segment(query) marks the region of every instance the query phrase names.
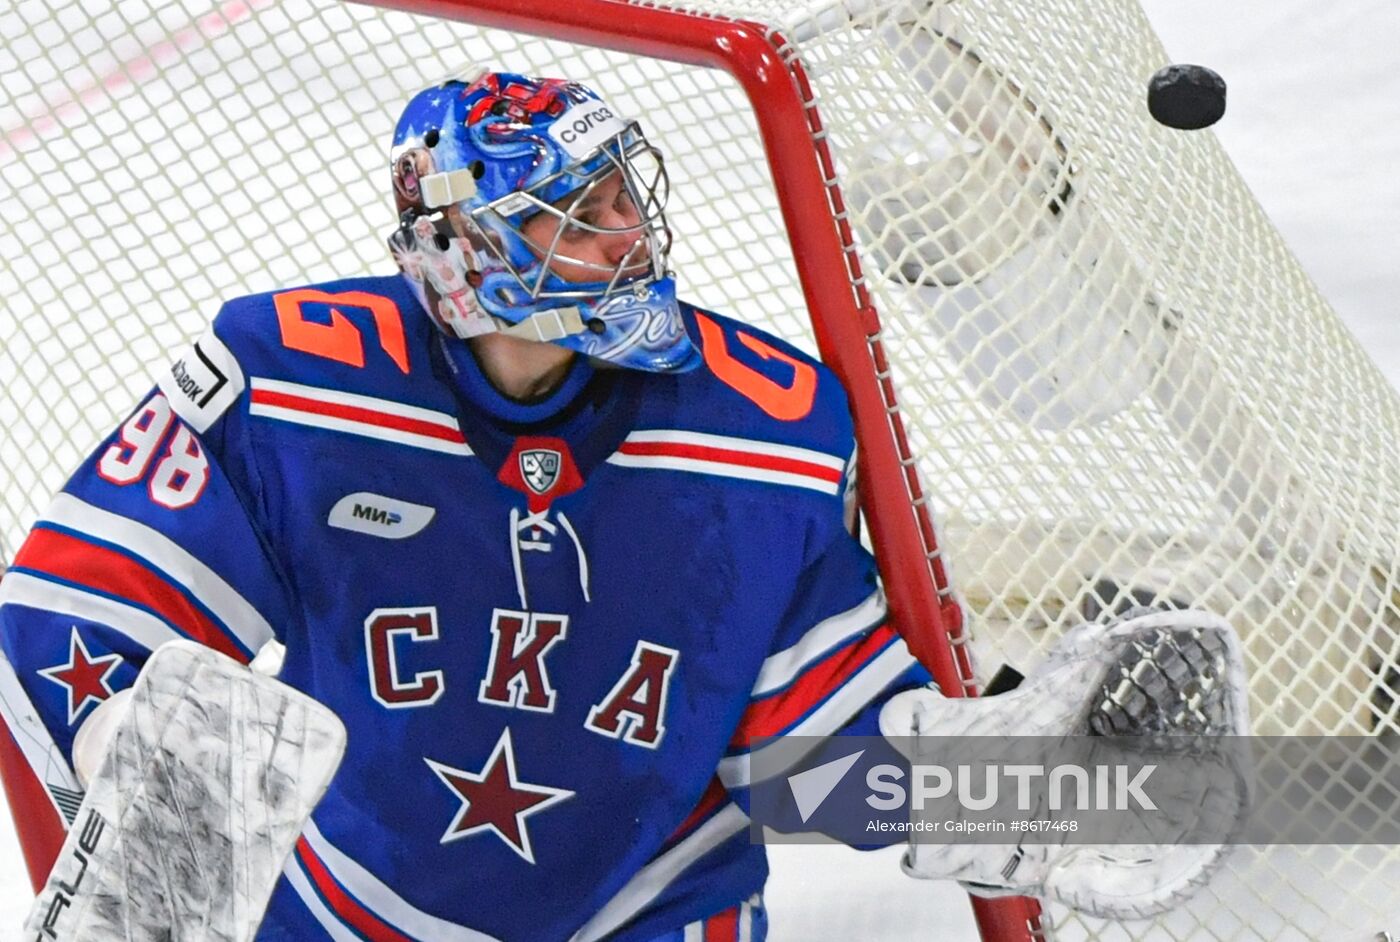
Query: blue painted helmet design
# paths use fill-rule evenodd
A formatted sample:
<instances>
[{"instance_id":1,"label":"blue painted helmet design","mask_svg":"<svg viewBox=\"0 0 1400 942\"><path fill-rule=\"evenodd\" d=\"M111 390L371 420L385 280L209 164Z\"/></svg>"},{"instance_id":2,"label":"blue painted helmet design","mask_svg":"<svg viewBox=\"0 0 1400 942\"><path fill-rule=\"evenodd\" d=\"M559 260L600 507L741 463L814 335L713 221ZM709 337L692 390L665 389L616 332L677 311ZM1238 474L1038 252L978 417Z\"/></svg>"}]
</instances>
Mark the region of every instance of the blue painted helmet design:
<instances>
[{"instance_id":1,"label":"blue painted helmet design","mask_svg":"<svg viewBox=\"0 0 1400 942\"><path fill-rule=\"evenodd\" d=\"M695 368L701 357L686 334L668 261L671 237L664 212L669 182L661 154L647 142L637 122L622 119L593 91L576 82L488 72L469 80L452 79L419 92L406 106L394 134L391 163L401 225L388 239L396 261L425 308L448 335L465 338L495 331L548 342L625 367L660 372L680 372Z\"/></svg>"}]
</instances>

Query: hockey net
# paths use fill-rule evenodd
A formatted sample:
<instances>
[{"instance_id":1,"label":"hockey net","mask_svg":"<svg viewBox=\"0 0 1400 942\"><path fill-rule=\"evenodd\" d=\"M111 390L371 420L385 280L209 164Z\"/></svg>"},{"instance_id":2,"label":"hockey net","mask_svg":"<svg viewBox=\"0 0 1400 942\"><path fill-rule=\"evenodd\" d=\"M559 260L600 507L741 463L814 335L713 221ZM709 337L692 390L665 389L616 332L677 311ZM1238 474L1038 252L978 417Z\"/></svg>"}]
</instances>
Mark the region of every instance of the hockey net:
<instances>
[{"instance_id":1,"label":"hockey net","mask_svg":"<svg viewBox=\"0 0 1400 942\"><path fill-rule=\"evenodd\" d=\"M1189 601L1226 615L1245 637L1256 733L1374 737L1393 747L1400 729L1400 402L1287 251L1209 132L1171 132L1146 117L1144 83L1168 59L1133 0L1001 0L694 3L691 16L597 0L532 15L498 2L383 2L391 11L322 0L19 0L0 14L0 192L10 236L1 255L0 549L6 560L64 477L145 388L170 351L203 327L223 297L387 268L383 237L393 224L385 151L397 110L414 88L469 63L584 79L643 124L666 154L682 296L760 325L834 360L852 390L862 430L867 513L902 615L944 629L939 681L970 688L1005 660L1025 666L1067 626L1131 602ZM1153 924L1105 924L1051 908L1040 930L1059 939L1368 939L1399 926L1400 851L1381 845L1243 848L1197 900ZM1365 808L1369 786L1338 778L1328 793Z\"/></svg>"}]
</instances>

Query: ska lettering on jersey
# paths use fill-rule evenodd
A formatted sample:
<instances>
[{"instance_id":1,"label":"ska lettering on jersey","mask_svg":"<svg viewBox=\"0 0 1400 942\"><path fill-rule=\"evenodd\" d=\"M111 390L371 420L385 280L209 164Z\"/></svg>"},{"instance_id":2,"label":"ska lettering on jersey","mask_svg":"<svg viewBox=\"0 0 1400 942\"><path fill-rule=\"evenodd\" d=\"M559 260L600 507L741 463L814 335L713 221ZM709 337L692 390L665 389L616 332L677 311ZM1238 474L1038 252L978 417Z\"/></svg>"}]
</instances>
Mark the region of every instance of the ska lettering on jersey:
<instances>
[{"instance_id":1,"label":"ska lettering on jersey","mask_svg":"<svg viewBox=\"0 0 1400 942\"><path fill-rule=\"evenodd\" d=\"M495 609L490 623L491 649L486 675L478 682L478 702L540 713L553 713L557 694L551 683L545 660L551 649L567 640L568 616ZM679 651L639 639L628 667L599 702L590 708L584 728L638 746L655 749L663 737L670 678L680 657ZM436 608L377 609L365 620L365 643L370 687L375 700L392 710L434 705L445 689L446 677L441 669L421 671L401 677L397 664L399 645L406 643L431 643L441 639Z\"/></svg>"}]
</instances>

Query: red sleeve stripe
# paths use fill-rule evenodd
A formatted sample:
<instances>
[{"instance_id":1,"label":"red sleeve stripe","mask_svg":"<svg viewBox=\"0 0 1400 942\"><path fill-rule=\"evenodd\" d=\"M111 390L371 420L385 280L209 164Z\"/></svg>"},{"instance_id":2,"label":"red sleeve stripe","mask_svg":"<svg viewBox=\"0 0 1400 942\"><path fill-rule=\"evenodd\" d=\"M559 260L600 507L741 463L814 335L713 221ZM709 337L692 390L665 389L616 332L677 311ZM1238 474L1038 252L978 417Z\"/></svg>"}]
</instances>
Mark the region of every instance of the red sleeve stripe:
<instances>
[{"instance_id":1,"label":"red sleeve stripe","mask_svg":"<svg viewBox=\"0 0 1400 942\"><path fill-rule=\"evenodd\" d=\"M500 942L496 938L472 928L434 916L415 907L322 835L313 820L308 819L290 861L284 871L289 884L312 916L326 931L326 938L344 939L352 936L370 941L431 940L437 942Z\"/></svg>"},{"instance_id":2,"label":"red sleeve stripe","mask_svg":"<svg viewBox=\"0 0 1400 942\"><path fill-rule=\"evenodd\" d=\"M90 542L112 548L142 563L182 590L240 643L244 651L253 652L274 636L273 628L261 612L219 573L170 536L144 523L83 501L70 494L62 493L56 497L40 523L42 527L73 533ZM89 598L99 598L97 593L89 593Z\"/></svg>"},{"instance_id":3,"label":"red sleeve stripe","mask_svg":"<svg viewBox=\"0 0 1400 942\"><path fill-rule=\"evenodd\" d=\"M875 702L917 663L902 638L895 636L886 646L824 700L777 736L758 746L751 741L719 762L717 772L729 790L751 787L756 781L763 781L784 774L801 755L800 742L795 749L794 737L822 737L834 734L866 707Z\"/></svg>"},{"instance_id":4,"label":"red sleeve stripe","mask_svg":"<svg viewBox=\"0 0 1400 942\"><path fill-rule=\"evenodd\" d=\"M682 930L665 937L680 942L754 942L754 908L762 905L761 894L755 894L750 899L684 926Z\"/></svg>"},{"instance_id":5,"label":"red sleeve stripe","mask_svg":"<svg viewBox=\"0 0 1400 942\"><path fill-rule=\"evenodd\" d=\"M829 697L863 667L872 661L899 637L892 625L886 622L865 635L856 639L814 664L793 683L779 693L751 703L742 716L730 744L732 750L746 750L751 740L782 734Z\"/></svg>"},{"instance_id":6,"label":"red sleeve stripe","mask_svg":"<svg viewBox=\"0 0 1400 942\"><path fill-rule=\"evenodd\" d=\"M832 651L869 632L887 618L887 609L883 592L878 588L856 606L825 619L805 632L803 636L787 648L771 654L765 659L750 695L753 700L783 691L812 664L824 658Z\"/></svg>"},{"instance_id":7,"label":"red sleeve stripe","mask_svg":"<svg viewBox=\"0 0 1400 942\"><path fill-rule=\"evenodd\" d=\"M704 821L720 809L729 799L728 791L716 775L711 780L697 805L675 831L666 840L662 848L668 848L695 830Z\"/></svg>"},{"instance_id":8,"label":"red sleeve stripe","mask_svg":"<svg viewBox=\"0 0 1400 942\"><path fill-rule=\"evenodd\" d=\"M87 541L67 532L40 527L31 533L13 561L16 568L51 577L126 601L152 612L185 635L243 663L249 662L250 654L181 590L156 570L116 550Z\"/></svg>"},{"instance_id":9,"label":"red sleeve stripe","mask_svg":"<svg viewBox=\"0 0 1400 942\"><path fill-rule=\"evenodd\" d=\"M771 442L676 429L633 430L606 462L633 469L677 471L720 476L808 489L831 495L839 493L845 466L845 459L811 449Z\"/></svg>"},{"instance_id":10,"label":"red sleeve stripe","mask_svg":"<svg viewBox=\"0 0 1400 942\"><path fill-rule=\"evenodd\" d=\"M338 883L309 845L305 837L300 837L296 845L295 856L311 879L316 892L343 922L371 942L416 942L413 938L400 932L367 909Z\"/></svg>"},{"instance_id":11,"label":"red sleeve stripe","mask_svg":"<svg viewBox=\"0 0 1400 942\"><path fill-rule=\"evenodd\" d=\"M704 942L739 942L739 907L735 906L709 917L704 920L703 938Z\"/></svg>"},{"instance_id":12,"label":"red sleeve stripe","mask_svg":"<svg viewBox=\"0 0 1400 942\"><path fill-rule=\"evenodd\" d=\"M256 405L280 407L284 409L343 419L456 443L464 443L465 439L458 430L427 422L406 418L372 410L327 402L255 388L250 399Z\"/></svg>"},{"instance_id":13,"label":"red sleeve stripe","mask_svg":"<svg viewBox=\"0 0 1400 942\"><path fill-rule=\"evenodd\" d=\"M251 381L250 414L257 416L357 435L451 454L468 455L472 454L455 416L394 401L254 376Z\"/></svg>"},{"instance_id":14,"label":"red sleeve stripe","mask_svg":"<svg viewBox=\"0 0 1400 942\"><path fill-rule=\"evenodd\" d=\"M813 463L785 457L691 444L652 442L638 442L624 441L617 450L623 454L637 456L667 456L721 464L729 464L808 476L832 483L840 482L842 471Z\"/></svg>"}]
</instances>

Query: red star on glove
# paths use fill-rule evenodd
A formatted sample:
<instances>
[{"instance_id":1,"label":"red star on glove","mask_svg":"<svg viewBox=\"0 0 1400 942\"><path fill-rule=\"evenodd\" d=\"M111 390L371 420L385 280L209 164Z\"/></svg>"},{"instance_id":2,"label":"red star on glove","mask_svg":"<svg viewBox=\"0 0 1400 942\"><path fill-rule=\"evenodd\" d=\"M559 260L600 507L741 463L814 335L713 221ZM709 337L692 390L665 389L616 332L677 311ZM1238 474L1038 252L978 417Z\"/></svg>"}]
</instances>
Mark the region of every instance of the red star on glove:
<instances>
[{"instance_id":1,"label":"red star on glove","mask_svg":"<svg viewBox=\"0 0 1400 942\"><path fill-rule=\"evenodd\" d=\"M424 760L444 784L462 801L462 805L441 840L444 844L486 830L493 832L521 857L533 865L535 860L526 822L528 817L574 795L572 791L521 782L517 775L509 728L503 731L481 773L470 773L428 759Z\"/></svg>"},{"instance_id":2,"label":"red star on glove","mask_svg":"<svg viewBox=\"0 0 1400 942\"><path fill-rule=\"evenodd\" d=\"M91 701L99 704L109 698L114 692L108 679L124 659L115 653L93 658L75 625L70 634L70 650L68 662L38 671L45 678L65 688L68 696L68 724L72 726Z\"/></svg>"}]
</instances>

